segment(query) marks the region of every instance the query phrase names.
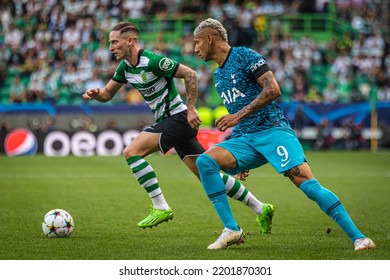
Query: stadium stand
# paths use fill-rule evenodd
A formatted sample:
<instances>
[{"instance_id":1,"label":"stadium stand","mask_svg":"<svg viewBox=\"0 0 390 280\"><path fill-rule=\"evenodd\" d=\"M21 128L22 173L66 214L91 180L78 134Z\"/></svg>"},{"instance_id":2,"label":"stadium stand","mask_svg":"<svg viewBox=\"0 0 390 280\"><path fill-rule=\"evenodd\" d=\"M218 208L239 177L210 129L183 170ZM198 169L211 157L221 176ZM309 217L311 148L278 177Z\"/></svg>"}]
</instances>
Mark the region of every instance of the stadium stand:
<instances>
[{"instance_id":1,"label":"stadium stand","mask_svg":"<svg viewBox=\"0 0 390 280\"><path fill-rule=\"evenodd\" d=\"M200 20L210 16L222 21L228 30L230 44L234 46L249 45L267 57L282 89L282 102L302 102L306 104L348 104L367 101L390 102L390 91L389 2L381 0L375 1L356 0L352 1L332 0L303 1L289 0L246 1L232 0L193 0L189 1L175 0L123 0L119 1L103 0L96 1L90 0L55 0L17 1L1 0L0 17L0 59L4 62L0 68L0 101L2 106L12 105L11 92L16 76L26 91L26 99L22 103L40 104L50 102L53 106L84 105L81 95L90 85L100 85L110 78L117 64L107 47L107 33L113 25L120 21L131 20L141 29L143 47L166 54L196 69L200 78L199 106L217 108L220 102L212 86L211 73L216 65L204 62L193 55L192 30ZM110 104L142 106L143 102L133 89L125 86ZM182 81L176 81L179 90L185 95Z\"/></svg>"}]
</instances>

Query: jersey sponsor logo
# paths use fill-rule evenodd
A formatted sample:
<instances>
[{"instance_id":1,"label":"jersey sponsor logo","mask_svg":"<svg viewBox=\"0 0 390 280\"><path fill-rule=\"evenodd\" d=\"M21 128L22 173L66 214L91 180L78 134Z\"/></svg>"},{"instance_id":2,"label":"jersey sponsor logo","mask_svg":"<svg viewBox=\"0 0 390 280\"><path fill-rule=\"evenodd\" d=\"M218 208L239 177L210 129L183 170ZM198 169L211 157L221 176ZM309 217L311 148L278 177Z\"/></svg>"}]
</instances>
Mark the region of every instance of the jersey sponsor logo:
<instances>
[{"instance_id":1,"label":"jersey sponsor logo","mask_svg":"<svg viewBox=\"0 0 390 280\"><path fill-rule=\"evenodd\" d=\"M4 148L6 153L9 157L16 156L31 155L35 155L37 151L38 147L38 143L36 138L34 134L30 130L24 129L15 129L6 136L4 144Z\"/></svg>"},{"instance_id":2,"label":"jersey sponsor logo","mask_svg":"<svg viewBox=\"0 0 390 280\"><path fill-rule=\"evenodd\" d=\"M163 71L168 71L172 70L173 66L174 68L174 63L171 59L167 58L164 58L160 60L159 64L159 68Z\"/></svg>"},{"instance_id":3,"label":"jersey sponsor logo","mask_svg":"<svg viewBox=\"0 0 390 280\"><path fill-rule=\"evenodd\" d=\"M221 98L223 99L223 103L230 103L235 102L238 97L245 97L245 94L244 94L236 88L234 87L233 86L232 90L228 90L226 93L224 92L221 93Z\"/></svg>"},{"instance_id":4,"label":"jersey sponsor logo","mask_svg":"<svg viewBox=\"0 0 390 280\"><path fill-rule=\"evenodd\" d=\"M139 92L143 95L149 95L155 92L156 91L155 87L150 87L152 88L144 89L138 89Z\"/></svg>"},{"instance_id":5,"label":"jersey sponsor logo","mask_svg":"<svg viewBox=\"0 0 390 280\"><path fill-rule=\"evenodd\" d=\"M262 66L267 63L264 59L261 59L261 60L255 63L253 63L250 65L250 69L252 73L253 72L260 68Z\"/></svg>"}]
</instances>

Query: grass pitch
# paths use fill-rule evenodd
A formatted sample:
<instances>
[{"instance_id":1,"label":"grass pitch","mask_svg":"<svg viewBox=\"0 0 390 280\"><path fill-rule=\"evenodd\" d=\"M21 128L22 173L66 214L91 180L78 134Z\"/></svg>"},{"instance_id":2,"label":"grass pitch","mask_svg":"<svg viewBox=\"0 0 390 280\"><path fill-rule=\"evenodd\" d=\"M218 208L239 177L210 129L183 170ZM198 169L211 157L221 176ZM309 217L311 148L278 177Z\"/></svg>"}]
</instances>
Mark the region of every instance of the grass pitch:
<instances>
[{"instance_id":1,"label":"grass pitch","mask_svg":"<svg viewBox=\"0 0 390 280\"><path fill-rule=\"evenodd\" d=\"M352 243L340 228L286 178L278 174L268 165L252 171L245 184L251 192L264 202L273 203L276 207L272 235L261 235L253 213L249 208L239 202L230 200L236 219L247 234L246 243L240 246L233 246L221 251L210 251L205 248L221 234L222 226L200 183L175 155L164 156L157 153L147 158L156 171L164 194L174 212L174 220L150 229L139 229L135 224L149 213L150 201L145 191L140 187L123 158L119 157L80 157L52 158L40 156L7 158L0 156L0 260L226 260L337 260L341 259L360 260L390 260L390 153L350 152L306 152L307 156L316 177L322 184L337 194L360 230L375 241L378 248L374 250L355 252ZM45 214L53 208L62 208L69 212L75 220L75 228L70 238L48 239L42 233L41 222Z\"/></svg>"}]
</instances>

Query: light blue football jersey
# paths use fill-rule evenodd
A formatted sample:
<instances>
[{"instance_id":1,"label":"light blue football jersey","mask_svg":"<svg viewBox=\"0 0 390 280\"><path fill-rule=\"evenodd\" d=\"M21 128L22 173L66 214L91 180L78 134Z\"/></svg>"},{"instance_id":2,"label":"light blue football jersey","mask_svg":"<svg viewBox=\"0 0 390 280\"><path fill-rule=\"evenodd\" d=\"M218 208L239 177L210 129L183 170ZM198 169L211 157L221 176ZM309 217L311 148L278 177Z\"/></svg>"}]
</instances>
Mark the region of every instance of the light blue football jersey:
<instances>
[{"instance_id":1,"label":"light blue football jersey","mask_svg":"<svg viewBox=\"0 0 390 280\"><path fill-rule=\"evenodd\" d=\"M247 47L235 47L230 50L227 58L222 66L217 68L214 73L214 80L216 89L224 104L230 114L234 114L254 100L261 93L262 87L256 82L255 73L263 67L267 67L267 60L262 55ZM272 102L258 111L243 119L233 130L232 137L237 137L243 134L261 131L277 126L282 127L289 127L289 124L283 113L282 109L274 102Z\"/></svg>"}]
</instances>

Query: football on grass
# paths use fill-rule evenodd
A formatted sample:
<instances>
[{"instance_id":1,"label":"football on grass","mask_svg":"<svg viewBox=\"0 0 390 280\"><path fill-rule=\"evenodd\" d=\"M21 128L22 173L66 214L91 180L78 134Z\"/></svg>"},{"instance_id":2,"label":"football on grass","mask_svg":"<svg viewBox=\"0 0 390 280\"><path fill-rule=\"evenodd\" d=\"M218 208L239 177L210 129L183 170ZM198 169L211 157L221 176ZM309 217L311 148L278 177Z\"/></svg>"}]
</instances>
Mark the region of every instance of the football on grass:
<instances>
[{"instance_id":1,"label":"football on grass","mask_svg":"<svg viewBox=\"0 0 390 280\"><path fill-rule=\"evenodd\" d=\"M42 229L45 235L50 238L56 238L69 237L72 232L74 228L74 221L70 214L66 211L61 209L53 209L46 214L43 219L42 224Z\"/></svg>"}]
</instances>

